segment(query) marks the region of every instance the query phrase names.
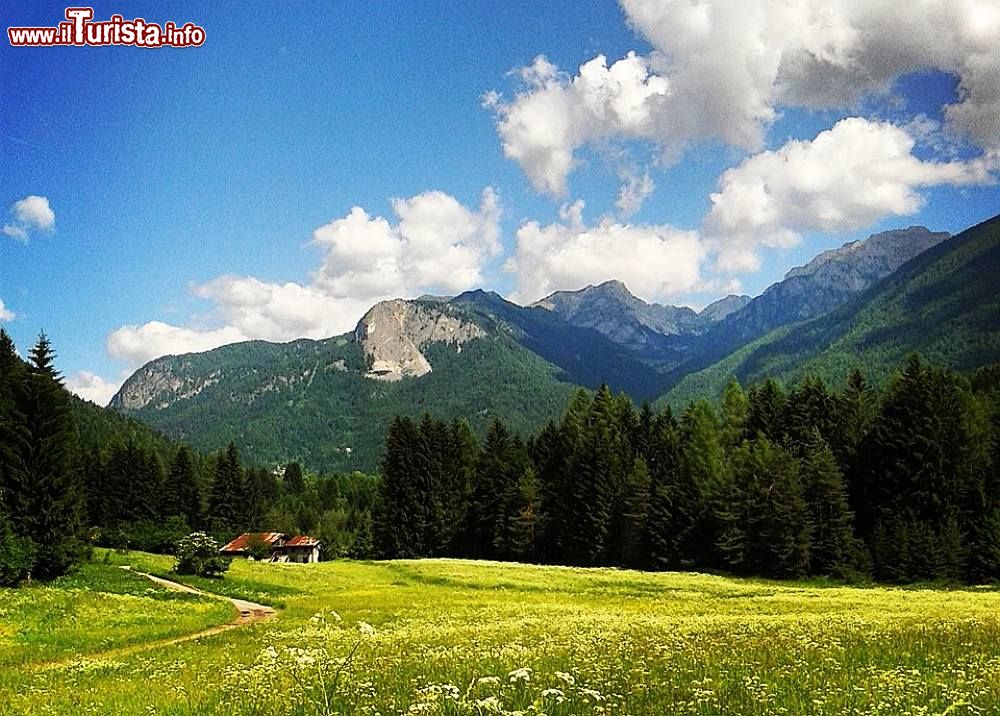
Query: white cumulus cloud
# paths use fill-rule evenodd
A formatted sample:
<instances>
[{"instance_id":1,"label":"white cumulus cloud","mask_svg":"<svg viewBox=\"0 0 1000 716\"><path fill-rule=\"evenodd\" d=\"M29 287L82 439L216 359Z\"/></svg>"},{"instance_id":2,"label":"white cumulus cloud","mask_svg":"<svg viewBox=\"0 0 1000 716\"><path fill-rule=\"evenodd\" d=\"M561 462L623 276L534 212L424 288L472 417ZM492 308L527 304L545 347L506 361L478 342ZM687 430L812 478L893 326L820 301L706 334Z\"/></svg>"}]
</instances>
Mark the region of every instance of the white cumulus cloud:
<instances>
[{"instance_id":1,"label":"white cumulus cloud","mask_svg":"<svg viewBox=\"0 0 1000 716\"><path fill-rule=\"evenodd\" d=\"M633 293L647 300L667 300L701 287L700 265L705 256L705 248L696 232L681 230L668 225L634 225L618 223L605 217L595 226L587 226L582 219L583 201L578 201L562 210L561 221L545 226L533 221L526 222L518 229L516 252L505 264L505 269L516 274L517 292L512 298L523 303L530 303L558 290L571 290L613 279L622 280Z\"/></svg>"},{"instance_id":2,"label":"white cumulus cloud","mask_svg":"<svg viewBox=\"0 0 1000 716\"><path fill-rule=\"evenodd\" d=\"M582 65L575 76L566 75L542 57L520 72L527 86L508 102L492 91L485 102L496 111L498 131L506 156L518 162L536 189L562 197L580 147L616 139L645 139L656 144L662 157L675 158L690 145L715 140L753 152L762 149L764 131L784 106L815 108L851 108L863 97L888 92L899 77L917 71L937 69L958 77L958 98L944 110L950 132L969 139L987 151L1000 149L1000 5L994 0L926 0L904 3L882 0L621 0L628 22L654 46L648 57L631 53L609 66L603 54Z\"/></svg>"},{"instance_id":3,"label":"white cumulus cloud","mask_svg":"<svg viewBox=\"0 0 1000 716\"><path fill-rule=\"evenodd\" d=\"M120 387L121 382L110 382L100 376L88 371L81 371L66 379L65 384L68 389L82 399L90 401L102 407L107 405Z\"/></svg>"},{"instance_id":4,"label":"white cumulus cloud","mask_svg":"<svg viewBox=\"0 0 1000 716\"><path fill-rule=\"evenodd\" d=\"M991 183L990 163L983 159L943 162L923 161L912 154L916 142L904 128L888 123L848 117L809 141L790 141L776 150L757 153L723 174L719 181L719 191L711 195L712 206L703 229L719 252L718 263L721 270L755 270L760 263L755 250L760 246L780 247L794 245L805 231L836 233L861 229L887 216L903 216L917 213L925 201L917 189L937 185L967 185Z\"/></svg>"},{"instance_id":5,"label":"white cumulus cloud","mask_svg":"<svg viewBox=\"0 0 1000 716\"><path fill-rule=\"evenodd\" d=\"M127 361L131 366L137 366L163 355L205 351L223 345L249 339L235 327L229 326L209 330L181 327L158 321L152 321L141 325L128 325L118 328L109 335L106 342L107 351L112 357Z\"/></svg>"},{"instance_id":6,"label":"white cumulus cloud","mask_svg":"<svg viewBox=\"0 0 1000 716\"><path fill-rule=\"evenodd\" d=\"M2 230L4 234L11 238L24 242L28 240L30 233L35 230L50 231L54 229L55 221L55 215L49 204L49 200L45 196L30 195L12 204L10 211L14 218L14 223L4 225Z\"/></svg>"},{"instance_id":7,"label":"white cumulus cloud","mask_svg":"<svg viewBox=\"0 0 1000 716\"><path fill-rule=\"evenodd\" d=\"M655 138L658 130L654 118L657 106L670 94L670 84L665 78L652 74L646 59L632 52L609 66L605 55L600 55L581 66L577 75L570 77L560 72L544 56L539 56L532 65L520 71L527 88L508 103L494 93L487 96L486 104L496 110L498 131L505 155L519 163L536 189L558 197L566 194L566 178L575 164L574 151L581 146L610 137Z\"/></svg>"},{"instance_id":8,"label":"white cumulus cloud","mask_svg":"<svg viewBox=\"0 0 1000 716\"><path fill-rule=\"evenodd\" d=\"M0 322L8 322L14 320L16 314L5 306L4 301L0 298Z\"/></svg>"},{"instance_id":9,"label":"white cumulus cloud","mask_svg":"<svg viewBox=\"0 0 1000 716\"><path fill-rule=\"evenodd\" d=\"M479 209L473 211L443 192L431 191L391 202L397 221L371 215L355 206L348 214L314 230L312 244L323 251L322 261L308 283L271 282L252 276L223 275L194 288L195 295L212 303L211 316L218 325L210 328L173 325L159 321L120 327L107 337L108 354L136 366L163 355L203 351L234 342L255 339L285 341L300 338L322 338L348 331L374 302L397 297L413 297L431 291L456 292L481 285L485 265L500 253L499 202L493 188L484 189Z\"/></svg>"}]
</instances>

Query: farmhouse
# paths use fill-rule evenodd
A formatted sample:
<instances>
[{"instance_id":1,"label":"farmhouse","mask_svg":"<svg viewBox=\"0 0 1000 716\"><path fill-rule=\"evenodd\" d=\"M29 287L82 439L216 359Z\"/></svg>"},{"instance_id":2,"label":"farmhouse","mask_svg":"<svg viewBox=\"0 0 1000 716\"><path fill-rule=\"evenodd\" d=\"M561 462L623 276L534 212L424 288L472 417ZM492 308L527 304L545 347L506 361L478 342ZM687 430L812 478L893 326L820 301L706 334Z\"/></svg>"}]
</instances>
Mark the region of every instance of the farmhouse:
<instances>
[{"instance_id":1,"label":"farmhouse","mask_svg":"<svg viewBox=\"0 0 1000 716\"><path fill-rule=\"evenodd\" d=\"M270 562L314 563L319 561L321 545L320 540L307 536L296 536L275 532L265 533L243 533L222 547L219 552L224 556L233 557L250 557L256 543L270 548Z\"/></svg>"}]
</instances>

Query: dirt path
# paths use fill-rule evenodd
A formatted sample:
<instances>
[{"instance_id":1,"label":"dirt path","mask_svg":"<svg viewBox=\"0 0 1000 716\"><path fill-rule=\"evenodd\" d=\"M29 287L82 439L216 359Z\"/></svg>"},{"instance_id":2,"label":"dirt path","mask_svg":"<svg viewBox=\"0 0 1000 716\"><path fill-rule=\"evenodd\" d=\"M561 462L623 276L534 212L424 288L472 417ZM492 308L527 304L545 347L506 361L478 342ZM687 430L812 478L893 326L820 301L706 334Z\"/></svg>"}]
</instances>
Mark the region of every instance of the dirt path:
<instances>
[{"instance_id":1,"label":"dirt path","mask_svg":"<svg viewBox=\"0 0 1000 716\"><path fill-rule=\"evenodd\" d=\"M128 566L120 567L143 577L165 588L231 603L237 613L237 617L232 622L212 627L190 634L115 648L99 652L75 655L49 662L33 664L35 668L43 670L55 669L78 660L112 659L213 636L244 625L272 618L277 612L271 607L236 598L227 597L203 591L177 582L135 570Z\"/></svg>"},{"instance_id":2,"label":"dirt path","mask_svg":"<svg viewBox=\"0 0 1000 716\"><path fill-rule=\"evenodd\" d=\"M121 567L146 578L163 587L200 596L228 601L234 606L239 615L233 623L213 628L218 629L229 628L251 622L272 618L276 613L273 608L245 600L205 592L181 583L134 570L129 567ZM181 638L185 640L197 638L204 633L199 633Z\"/></svg>"}]
</instances>

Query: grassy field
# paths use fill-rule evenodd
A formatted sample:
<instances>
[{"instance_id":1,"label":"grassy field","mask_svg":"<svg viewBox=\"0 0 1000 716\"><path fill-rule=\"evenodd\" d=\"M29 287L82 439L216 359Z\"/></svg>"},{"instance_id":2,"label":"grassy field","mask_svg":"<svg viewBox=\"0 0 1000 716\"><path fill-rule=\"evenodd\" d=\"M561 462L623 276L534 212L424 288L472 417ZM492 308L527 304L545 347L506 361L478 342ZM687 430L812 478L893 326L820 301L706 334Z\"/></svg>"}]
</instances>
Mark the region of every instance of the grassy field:
<instances>
[{"instance_id":1,"label":"grassy field","mask_svg":"<svg viewBox=\"0 0 1000 716\"><path fill-rule=\"evenodd\" d=\"M282 607L278 618L202 639L143 651L104 650L229 621L226 604L168 594L110 566L91 563L79 575L47 587L0 592L0 707L2 714L221 714L265 716L289 714L505 714L1000 714L1000 591L863 589L734 579L694 574L656 574L433 560L378 563L341 562L307 566L235 563L226 581L197 583ZM135 554L113 559L163 573L171 563L166 558Z\"/></svg>"}]
</instances>

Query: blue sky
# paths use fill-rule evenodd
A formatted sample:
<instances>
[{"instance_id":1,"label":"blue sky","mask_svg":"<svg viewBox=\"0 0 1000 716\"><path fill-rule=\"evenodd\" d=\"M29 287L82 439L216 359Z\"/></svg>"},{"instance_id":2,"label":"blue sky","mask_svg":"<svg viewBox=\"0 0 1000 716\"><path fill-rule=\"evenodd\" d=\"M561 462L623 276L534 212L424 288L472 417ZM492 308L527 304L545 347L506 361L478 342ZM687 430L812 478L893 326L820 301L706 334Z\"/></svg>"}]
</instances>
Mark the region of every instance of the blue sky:
<instances>
[{"instance_id":1,"label":"blue sky","mask_svg":"<svg viewBox=\"0 0 1000 716\"><path fill-rule=\"evenodd\" d=\"M526 301L554 288L580 288L613 268L644 299L700 305L733 289L755 294L819 251L888 228L921 223L935 230L959 230L997 213L996 148L980 106L954 119L941 109L967 96L990 99L990 82L970 69L982 34L998 31L988 12L965 43L922 60L919 47L903 49L915 56L875 88L848 87L848 99L807 96L812 78L792 77L801 88L784 95L757 83L772 118L697 103L731 83L696 66L697 50L675 49L661 36L653 0L632 0L621 6L613 2L303 2L288 4L98 2L93 9L99 21L116 12L154 22L193 22L207 29L203 47L153 50L128 47L14 48L0 41L0 222L12 229L0 238L0 317L23 351L43 329L59 350L59 367L86 396L105 396L127 372L159 352L206 346L233 338L313 336L354 325L363 306L384 295L458 290L473 282ZM884 188L894 198L859 208L853 195L810 204L776 166L823 167L817 135L830 131L830 142L878 141L893 147L884 162L905 177ZM54 25L63 18L64 3L5 2L4 26ZM598 71L599 87L575 82L580 66L603 54L609 67L632 51L639 78ZM741 202L742 189L763 184L786 202L763 213ZM622 185L647 177L651 187L626 211L615 206ZM44 196L55 218L51 228L18 201ZM542 54L557 72L520 73ZM685 94L685 80L705 73L704 93ZM569 171L550 170L562 150L573 154ZM455 238L438 243L426 233L455 226ZM733 132L759 128L759 141L733 141ZM366 210L365 220L340 225L354 206ZM365 266L367 243L387 247ZM300 299L309 319L288 316ZM702 127L705 112L717 120L718 131ZM846 18L879 26L880 17ZM484 94L492 90L501 95L484 107ZM395 279L378 279L388 262ZM585 202L579 221L569 207ZM849 116L865 124L836 124Z\"/></svg>"}]
</instances>

